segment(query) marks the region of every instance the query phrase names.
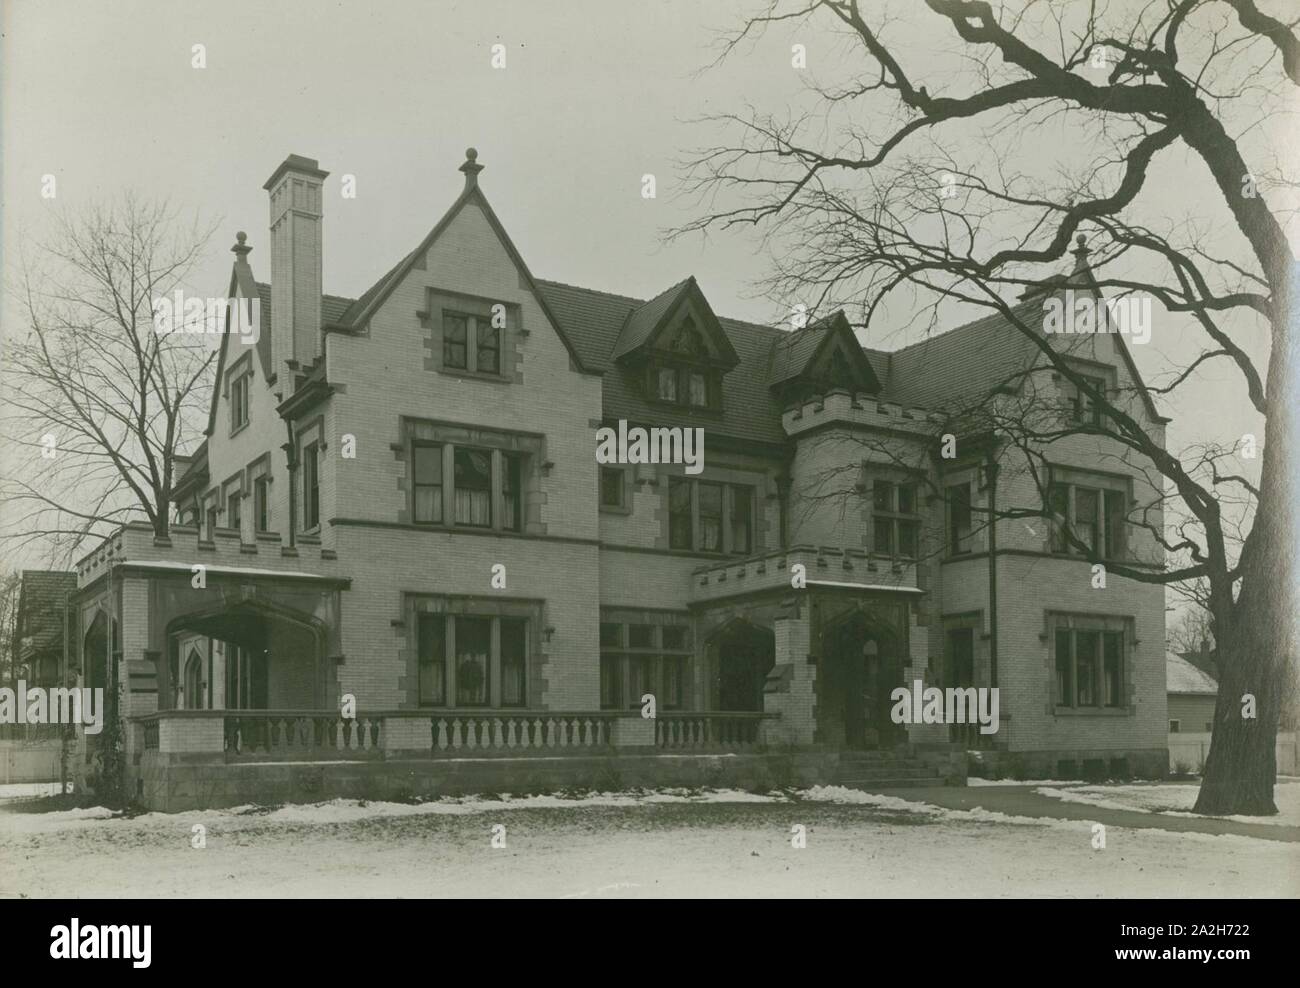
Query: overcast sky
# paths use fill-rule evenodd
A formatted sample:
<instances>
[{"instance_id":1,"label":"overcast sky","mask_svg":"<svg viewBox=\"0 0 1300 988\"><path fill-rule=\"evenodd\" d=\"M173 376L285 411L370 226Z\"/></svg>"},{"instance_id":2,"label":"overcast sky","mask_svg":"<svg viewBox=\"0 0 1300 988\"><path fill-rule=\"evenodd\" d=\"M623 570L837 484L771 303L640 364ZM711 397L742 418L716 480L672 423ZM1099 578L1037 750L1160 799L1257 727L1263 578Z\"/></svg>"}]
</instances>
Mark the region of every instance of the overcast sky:
<instances>
[{"instance_id":1,"label":"overcast sky","mask_svg":"<svg viewBox=\"0 0 1300 988\"><path fill-rule=\"evenodd\" d=\"M315 157L326 170L324 276L326 292L355 297L420 241L460 191L465 147L478 148L482 186L536 276L646 298L692 273L719 314L769 322L780 313L751 290L767 264L753 239L737 235L663 245L660 231L688 219L688 204L674 198L675 162L718 133L689 121L713 111L784 110L813 76L847 55L845 43L817 28L781 29L703 76L719 34L756 4L676 0L529 2L195 2L23 2L5 4L0 125L3 129L4 265L8 277L20 241L42 236L52 208L72 209L131 187L221 221L197 287L214 294L226 288L235 231L248 230L255 274L268 281L266 177L289 152ZM1202 385L1172 406L1171 448L1211 437L1226 441L1258 427L1243 398L1238 377L1221 361L1197 376ZM1200 165L1178 150L1158 159L1163 178L1148 196L1150 209L1167 216L1200 215L1231 226ZM909 14L890 35L919 59L953 47L950 33L918 4L894 5ZM1134 354L1144 374L1156 375L1188 352L1181 327L1171 326ZM916 339L884 321L861 334L864 343L890 350ZM1265 139L1281 150L1292 121L1264 121ZM807 44L810 74L790 68L791 41ZM40 198L42 175L57 176L57 201ZM641 175L657 176L658 198L641 198ZM343 175L356 176L356 199L339 196ZM506 45L506 69L492 68L491 47ZM1026 151L1059 145L1058 135L1046 133ZM206 68L191 67L196 43L205 46ZM8 327L17 325L8 300L2 310ZM1257 354L1263 339L1246 339Z\"/></svg>"}]
</instances>

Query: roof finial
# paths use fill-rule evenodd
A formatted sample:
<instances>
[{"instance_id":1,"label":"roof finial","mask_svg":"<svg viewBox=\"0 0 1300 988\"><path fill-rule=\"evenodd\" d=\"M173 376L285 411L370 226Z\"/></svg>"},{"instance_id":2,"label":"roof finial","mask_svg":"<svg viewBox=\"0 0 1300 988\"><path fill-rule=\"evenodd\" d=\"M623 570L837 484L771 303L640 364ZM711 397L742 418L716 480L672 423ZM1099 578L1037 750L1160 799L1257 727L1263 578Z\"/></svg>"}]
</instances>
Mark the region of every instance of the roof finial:
<instances>
[{"instance_id":1,"label":"roof finial","mask_svg":"<svg viewBox=\"0 0 1300 988\"><path fill-rule=\"evenodd\" d=\"M1087 259L1091 251L1086 245L1086 238L1084 234L1079 233L1076 238L1077 247L1069 253L1075 257L1076 261L1074 269L1074 273L1076 273L1087 270L1089 266Z\"/></svg>"},{"instance_id":2,"label":"roof finial","mask_svg":"<svg viewBox=\"0 0 1300 988\"><path fill-rule=\"evenodd\" d=\"M238 262L246 259L246 255L253 249L246 245L247 235L244 231L239 231L236 235L237 244L231 248L232 252L236 254Z\"/></svg>"},{"instance_id":3,"label":"roof finial","mask_svg":"<svg viewBox=\"0 0 1300 988\"><path fill-rule=\"evenodd\" d=\"M466 189L476 187L477 183L477 174L483 170L484 166L477 163L478 152L475 148L471 147L466 150L466 161L458 169L466 175Z\"/></svg>"}]
</instances>

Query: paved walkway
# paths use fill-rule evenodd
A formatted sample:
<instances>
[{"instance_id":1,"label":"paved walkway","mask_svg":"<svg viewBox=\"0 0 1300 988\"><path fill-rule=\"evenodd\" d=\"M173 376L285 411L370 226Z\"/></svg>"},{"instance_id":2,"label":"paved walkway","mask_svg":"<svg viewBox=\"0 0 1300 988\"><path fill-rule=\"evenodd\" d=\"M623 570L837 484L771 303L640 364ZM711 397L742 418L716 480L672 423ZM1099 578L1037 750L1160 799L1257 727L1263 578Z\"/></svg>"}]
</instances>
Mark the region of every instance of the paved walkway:
<instances>
[{"instance_id":1,"label":"paved walkway","mask_svg":"<svg viewBox=\"0 0 1300 988\"><path fill-rule=\"evenodd\" d=\"M1037 793L1036 786L981 786L977 787L921 787L874 790L908 800L920 801L955 810L983 809L1017 816L1098 822L1107 826L1252 837L1285 842L1300 842L1300 826L1246 823L1214 817L1188 817L1137 811L1119 810L1066 801Z\"/></svg>"}]
</instances>

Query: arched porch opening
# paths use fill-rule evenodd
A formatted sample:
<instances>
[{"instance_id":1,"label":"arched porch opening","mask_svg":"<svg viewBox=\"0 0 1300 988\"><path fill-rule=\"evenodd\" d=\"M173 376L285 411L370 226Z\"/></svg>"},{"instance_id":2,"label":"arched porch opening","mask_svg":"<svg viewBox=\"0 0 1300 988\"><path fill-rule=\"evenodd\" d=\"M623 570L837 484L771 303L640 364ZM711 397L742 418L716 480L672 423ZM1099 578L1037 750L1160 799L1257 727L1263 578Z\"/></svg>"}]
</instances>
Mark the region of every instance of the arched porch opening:
<instances>
[{"instance_id":1,"label":"arched porch opening","mask_svg":"<svg viewBox=\"0 0 1300 988\"><path fill-rule=\"evenodd\" d=\"M324 680L325 628L319 620L303 613L258 600L250 599L212 609L185 614L169 622L166 631L169 658L167 702L172 706L238 710L279 709L319 709L333 705L334 699ZM207 643L202 649L193 647L196 641ZM182 643L185 649L185 665L181 665Z\"/></svg>"}]
</instances>

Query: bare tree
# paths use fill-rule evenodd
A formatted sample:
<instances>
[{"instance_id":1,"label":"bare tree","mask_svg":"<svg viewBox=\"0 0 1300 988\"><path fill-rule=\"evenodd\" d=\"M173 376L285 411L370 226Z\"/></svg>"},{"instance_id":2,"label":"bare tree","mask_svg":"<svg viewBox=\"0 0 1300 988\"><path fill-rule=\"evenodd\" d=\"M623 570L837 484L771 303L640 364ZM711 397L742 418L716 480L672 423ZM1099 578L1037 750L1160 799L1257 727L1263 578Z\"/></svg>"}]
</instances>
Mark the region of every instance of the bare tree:
<instances>
[{"instance_id":1,"label":"bare tree","mask_svg":"<svg viewBox=\"0 0 1300 988\"><path fill-rule=\"evenodd\" d=\"M725 41L721 59L764 31L819 19L843 33L858 57L848 82L812 87L808 109L782 119L754 112L710 118L729 127L736 139L698 151L689 162L690 188L700 194L700 215L677 233L753 226L768 240L775 265L766 287L778 297L849 309L862 327L895 296L903 296L926 329L938 323L940 305L957 302L986 307L1037 349L1041 363L1099 410L1095 419L1079 426L980 401L997 442L1020 448L1032 470L1035 447L1080 432L1115 442L1156 481L1159 504L1131 519L1167 549L1167 563L1158 568L1110 562L1111 572L1145 583L1204 586L1216 633L1221 689L1197 812L1272 814L1277 724L1294 666L1293 417L1297 266L1280 217L1263 193L1295 185L1264 162L1249 166L1252 130L1271 112L1287 112L1300 78L1300 43L1288 25L1260 11L1251 0L1154 0L1150 3L1053 5L1030 1L998 9L981 0L928 0L916 9L935 57L926 59L895 40L896 22L855 0L776 1ZM1059 287L1064 257L1078 234L1089 233L1091 286L1112 296L1144 295L1203 334L1202 350L1150 391L1158 395L1186 388L1207 360L1234 368L1243 400L1266 422L1267 439L1254 463L1242 464L1243 449L1204 447L1187 460L1166 450L1162 430L1133 412L1133 395L1099 392L1045 333L1018 297ZM1157 167L1179 152L1203 168L1217 194L1200 208L1219 212L1201 225L1143 221L1140 192L1180 174ZM1056 164L1049 175L1021 174L1018 151L1028 136L1070 130L1070 150L1086 160ZM1257 367L1242 339L1255 326L1269 334L1268 366ZM1071 549L1098 562L1102 554L1067 531ZM1009 507L1001 516L1024 512L1051 517L1049 505ZM955 422L970 409L940 409Z\"/></svg>"},{"instance_id":2,"label":"bare tree","mask_svg":"<svg viewBox=\"0 0 1300 988\"><path fill-rule=\"evenodd\" d=\"M16 685L17 659L18 643L15 638L18 605L22 581L20 572L10 572L0 575L0 685Z\"/></svg>"},{"instance_id":3,"label":"bare tree","mask_svg":"<svg viewBox=\"0 0 1300 988\"><path fill-rule=\"evenodd\" d=\"M185 224L168 204L143 202L129 193L113 205L97 205L76 216L59 216L54 233L25 258L21 279L12 289L22 308L27 327L8 343L3 379L6 470L0 489L7 510L0 534L13 548L36 543L66 562L87 541L132 518L147 519L159 536L168 534L170 489L177 474L177 453L205 423L210 386L205 373L216 356L195 322L183 327L155 324L155 302L183 289L212 232L195 223Z\"/></svg>"},{"instance_id":4,"label":"bare tree","mask_svg":"<svg viewBox=\"0 0 1300 988\"><path fill-rule=\"evenodd\" d=\"M1167 639L1171 647L1179 653L1189 653L1213 649L1214 643L1212 616L1209 611L1197 606L1193 605L1182 611L1168 632Z\"/></svg>"}]
</instances>

